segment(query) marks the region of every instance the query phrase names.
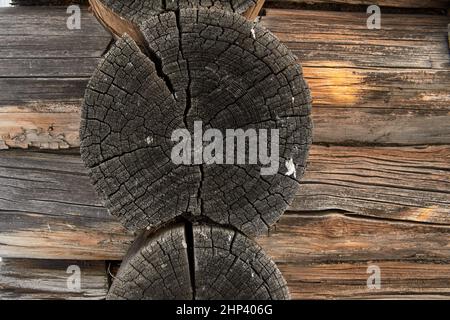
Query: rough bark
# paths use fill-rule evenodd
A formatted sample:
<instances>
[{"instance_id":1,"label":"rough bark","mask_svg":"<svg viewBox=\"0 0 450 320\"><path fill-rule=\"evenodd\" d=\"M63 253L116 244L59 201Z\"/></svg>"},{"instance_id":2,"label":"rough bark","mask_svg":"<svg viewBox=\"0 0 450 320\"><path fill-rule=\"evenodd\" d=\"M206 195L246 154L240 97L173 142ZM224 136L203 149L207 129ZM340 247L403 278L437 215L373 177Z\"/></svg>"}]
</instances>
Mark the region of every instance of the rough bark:
<instances>
[{"instance_id":1,"label":"rough bark","mask_svg":"<svg viewBox=\"0 0 450 320\"><path fill-rule=\"evenodd\" d=\"M82 113L81 134L81 154L97 190L106 202L106 207L131 230L157 227L180 216L196 220L206 220L225 225L230 225L250 235L265 233L285 210L294 197L305 168L308 147L311 141L310 95L295 57L269 32L237 15L224 11L201 9L187 9L160 15L147 20L140 27L147 43L143 53L132 39L125 36L112 47L88 84ZM202 121L204 130L211 128L218 129L225 138L226 129L242 129L267 130L269 142L272 128L279 130L279 159L274 159L279 170L273 175L261 176L262 163L248 164L249 144L246 142L246 164L204 164L175 164L171 158L171 150L178 142L171 139L172 131L182 128L188 129L193 137L194 121ZM288 174L287 161L293 161L297 174Z\"/></svg>"},{"instance_id":2,"label":"rough bark","mask_svg":"<svg viewBox=\"0 0 450 320\"><path fill-rule=\"evenodd\" d=\"M262 250L258 245L240 233L219 227L203 225L194 226L188 224L173 226L161 231L157 234L150 236L146 233L141 234L127 254L116 276L106 299L123 299L132 300L155 299L192 299L196 300L225 299L265 299L289 299L289 292L285 281L275 264Z\"/></svg>"}]
</instances>

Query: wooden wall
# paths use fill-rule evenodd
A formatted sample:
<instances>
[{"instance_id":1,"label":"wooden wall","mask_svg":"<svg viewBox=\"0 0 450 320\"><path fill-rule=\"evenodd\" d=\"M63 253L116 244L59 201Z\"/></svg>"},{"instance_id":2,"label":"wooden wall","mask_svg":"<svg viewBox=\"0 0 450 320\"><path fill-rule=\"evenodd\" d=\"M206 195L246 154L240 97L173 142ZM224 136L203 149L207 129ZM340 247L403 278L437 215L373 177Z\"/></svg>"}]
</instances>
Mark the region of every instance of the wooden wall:
<instances>
[{"instance_id":1,"label":"wooden wall","mask_svg":"<svg viewBox=\"0 0 450 320\"><path fill-rule=\"evenodd\" d=\"M447 34L450 17L439 15L382 14L382 30L367 30L365 13L274 9L268 8L261 22L276 34L299 58L313 95L314 145L312 149L307 173L293 204L270 234L257 240L276 261L287 280L294 298L448 298L450 294L450 60ZM133 239L106 211L94 193L78 153L79 142L78 131L80 107L85 84L112 39L85 9L82 14L82 29L73 31L66 29L65 8L0 8L0 147L0 186L0 298L103 298L108 287L109 267L115 268ZM74 293L66 288L67 266L78 264L82 272L82 290ZM366 287L368 265L377 265L381 268L382 284L378 291Z\"/></svg>"}]
</instances>

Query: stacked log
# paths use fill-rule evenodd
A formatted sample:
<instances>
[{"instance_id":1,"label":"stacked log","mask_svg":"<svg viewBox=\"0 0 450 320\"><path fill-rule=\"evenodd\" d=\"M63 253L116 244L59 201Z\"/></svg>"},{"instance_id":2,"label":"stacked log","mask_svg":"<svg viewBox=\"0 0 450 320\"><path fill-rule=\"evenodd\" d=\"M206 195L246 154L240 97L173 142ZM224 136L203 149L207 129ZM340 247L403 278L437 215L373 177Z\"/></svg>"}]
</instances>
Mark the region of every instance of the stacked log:
<instances>
[{"instance_id":1,"label":"stacked log","mask_svg":"<svg viewBox=\"0 0 450 320\"><path fill-rule=\"evenodd\" d=\"M250 237L266 233L293 201L305 168L311 137L311 98L296 57L268 30L238 14L248 8L252 1L231 2L220 1L210 8L189 2L176 2L176 6L162 8L158 1L133 2L133 6L105 2L92 1L96 15L117 38L95 71L87 87L83 105L80 129L81 155L96 189L110 213L118 218L127 229L141 234L128 253L111 288L108 298L137 299L229 299L238 297L244 299L287 299L289 295L285 281L274 263Z\"/></svg>"}]
</instances>

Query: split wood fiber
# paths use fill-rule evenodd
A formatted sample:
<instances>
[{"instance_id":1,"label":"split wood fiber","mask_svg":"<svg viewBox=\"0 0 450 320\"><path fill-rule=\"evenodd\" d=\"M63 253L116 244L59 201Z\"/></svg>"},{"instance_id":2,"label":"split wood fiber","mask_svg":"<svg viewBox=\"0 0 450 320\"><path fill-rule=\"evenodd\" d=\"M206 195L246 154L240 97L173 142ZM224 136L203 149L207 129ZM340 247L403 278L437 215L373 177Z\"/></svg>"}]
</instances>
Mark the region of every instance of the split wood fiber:
<instances>
[{"instance_id":1,"label":"split wood fiber","mask_svg":"<svg viewBox=\"0 0 450 320\"><path fill-rule=\"evenodd\" d=\"M279 218L293 199L304 171L311 138L310 95L295 56L267 30L234 13L220 10L196 9L182 9L150 18L139 25L146 42L143 52L130 37L124 36L114 44L98 67L88 85L82 112L81 133L81 155L89 170L92 181L111 214L118 216L124 225L132 231L159 227L182 216L191 220L211 221L223 225L229 225L249 235L265 233ZM206 164L178 165L171 160L171 150L177 142L170 140L174 129L185 128L193 135L194 121L202 121L204 130L211 128L219 130L225 138L226 129L267 129L269 141L271 129L279 129L279 155L278 172L272 175L261 176L262 164ZM296 174L290 174L286 164L289 160L296 165ZM246 156L249 152L249 144L246 144Z\"/></svg>"},{"instance_id":2,"label":"split wood fiber","mask_svg":"<svg viewBox=\"0 0 450 320\"><path fill-rule=\"evenodd\" d=\"M144 232L138 239L125 257L109 291L106 299L124 299L129 300L162 299L206 300L213 299L275 300L289 299L289 293L286 283L277 267L258 245L240 233L235 231L215 226L197 225L193 226L188 223L170 227L150 236Z\"/></svg>"}]
</instances>

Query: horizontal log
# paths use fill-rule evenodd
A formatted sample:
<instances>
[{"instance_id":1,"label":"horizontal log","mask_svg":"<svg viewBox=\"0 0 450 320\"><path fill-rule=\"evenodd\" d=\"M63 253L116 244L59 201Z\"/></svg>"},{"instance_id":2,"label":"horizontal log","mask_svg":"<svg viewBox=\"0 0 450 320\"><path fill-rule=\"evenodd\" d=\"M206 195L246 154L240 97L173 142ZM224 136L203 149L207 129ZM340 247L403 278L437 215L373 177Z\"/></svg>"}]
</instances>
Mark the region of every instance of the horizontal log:
<instances>
[{"instance_id":1,"label":"horizontal log","mask_svg":"<svg viewBox=\"0 0 450 320\"><path fill-rule=\"evenodd\" d=\"M450 276L448 264L405 261L375 261L347 262L303 263L299 261L294 265L280 261L277 265L287 279L292 299L338 299L342 298L353 299L393 299L397 298L408 299L449 299ZM106 262L97 261L38 260L32 259L2 259L0 271L0 298L6 299L101 299L106 296L108 284L108 270L113 277L121 261ZM81 291L74 290L67 287L67 279L71 274L66 271L70 265L80 266L81 275ZM379 289L367 287L368 270L369 266L378 266L380 271L381 280Z\"/></svg>"},{"instance_id":2,"label":"horizontal log","mask_svg":"<svg viewBox=\"0 0 450 320\"><path fill-rule=\"evenodd\" d=\"M19 299L97 299L104 298L108 289L108 282L107 271L104 261L36 260L34 259L3 259L0 259L0 299L4 300ZM70 276L77 276L79 271L80 278L79 287L76 279Z\"/></svg>"},{"instance_id":3,"label":"horizontal log","mask_svg":"<svg viewBox=\"0 0 450 320\"><path fill-rule=\"evenodd\" d=\"M85 57L37 59L33 58L16 58L3 58L0 67L0 73L3 78L58 78L87 78L91 76L96 66L100 61L100 57L95 57L89 58ZM86 79L83 80L82 87L84 89ZM64 83L61 79L60 85ZM34 82L41 82L34 79ZM81 98L78 94L77 99ZM35 97L33 100L37 100Z\"/></svg>"},{"instance_id":4,"label":"horizontal log","mask_svg":"<svg viewBox=\"0 0 450 320\"><path fill-rule=\"evenodd\" d=\"M448 73L450 62L446 33L450 17L440 16L383 14L382 19L382 26L380 30L368 30L366 24L366 13L287 10L270 9L262 20L263 24L278 36L299 58L310 80L316 107L352 107L405 109L410 110L448 110L450 97L447 90L450 80Z\"/></svg>"},{"instance_id":5,"label":"horizontal log","mask_svg":"<svg viewBox=\"0 0 450 320\"><path fill-rule=\"evenodd\" d=\"M55 102L48 102L44 105L38 102L28 104L26 108L7 106L0 107L0 149L7 149L10 147L23 148L34 147L44 149L65 149L74 146L79 146L80 101Z\"/></svg>"},{"instance_id":6,"label":"horizontal log","mask_svg":"<svg viewBox=\"0 0 450 320\"><path fill-rule=\"evenodd\" d=\"M438 146L422 148L365 148L333 147L329 148L314 146L310 153L309 164L301 188L289 209L293 211L319 212L323 210L340 210L352 214L362 215L377 218L444 224L450 224L450 182L449 178L450 166L450 148L446 146Z\"/></svg>"},{"instance_id":7,"label":"horizontal log","mask_svg":"<svg viewBox=\"0 0 450 320\"><path fill-rule=\"evenodd\" d=\"M350 5L377 5L381 7L408 8L421 8L444 9L448 9L450 4L449 0L271 0L267 1L269 6L274 5L282 5L287 3L298 4L306 4L310 5L325 4Z\"/></svg>"},{"instance_id":8,"label":"horizontal log","mask_svg":"<svg viewBox=\"0 0 450 320\"><path fill-rule=\"evenodd\" d=\"M86 7L81 7L80 24L81 29L77 29L71 30L67 28L67 20L72 14L67 12L67 6L59 7L41 7L37 6L25 7L8 7L0 8L0 35L5 36L9 35L13 36L20 35L36 36L36 39L48 36L59 36L69 38L73 36L84 36L85 38L96 37L101 37L110 38L110 36L89 12ZM84 48L88 54L93 48ZM76 46L81 48L80 44L76 43ZM49 42L50 46L55 45ZM96 48L101 48L101 44Z\"/></svg>"},{"instance_id":9,"label":"horizontal log","mask_svg":"<svg viewBox=\"0 0 450 320\"><path fill-rule=\"evenodd\" d=\"M314 141L320 143L343 144L416 145L425 144L450 144L449 114L450 104L450 56L448 52L447 34L450 17L425 15L383 14L382 30L368 30L366 26L366 13L267 9L267 14L261 22L276 34L300 59L313 96ZM90 45L81 43L70 33L65 26L66 12L60 9L15 8L8 8L8 13L0 18L9 23L16 13L24 26L1 28L0 37L6 37L12 41L20 27L26 31L29 37L36 37L36 30L54 37L66 37L66 49L60 44L53 44L64 51L50 59L35 59L29 56L51 56L52 41L47 49L29 45L29 40L22 44L22 53L17 52L0 67L0 79L3 90L0 94L0 148L18 147L65 148L79 146L78 129L80 107L86 84L90 73L97 65L100 55L106 48L111 38L89 14L83 13L86 25L91 28L88 35L83 34L84 41L93 41ZM86 57L80 57L72 50L79 50L82 46L87 50ZM50 23L41 17L54 17L58 23ZM28 19L34 27L25 27ZM65 49L73 51L64 55Z\"/></svg>"},{"instance_id":10,"label":"horizontal log","mask_svg":"<svg viewBox=\"0 0 450 320\"><path fill-rule=\"evenodd\" d=\"M450 140L450 131L447 124L450 120L447 111L427 111L419 110L413 111L393 109L341 108L313 108L312 117L314 125L313 136L313 141L319 143L350 145L354 144L401 145L448 144ZM79 129L81 102L79 98L72 100L63 101L30 102L22 106L3 105L0 109L0 149L34 147L44 149L62 149L79 147ZM72 93L82 89L67 90Z\"/></svg>"},{"instance_id":11,"label":"horizontal log","mask_svg":"<svg viewBox=\"0 0 450 320\"><path fill-rule=\"evenodd\" d=\"M305 265L299 263L293 264L285 264L278 262L278 266L286 279L293 299L444 299L448 300L450 295L450 268L448 264L414 262L406 261L365 261L361 262L341 263L321 263ZM379 289L367 286L367 280L371 273L369 267L373 266L379 267L381 278Z\"/></svg>"},{"instance_id":12,"label":"horizontal log","mask_svg":"<svg viewBox=\"0 0 450 320\"><path fill-rule=\"evenodd\" d=\"M407 8L442 8L447 9L449 4L448 0L376 0L269 0L265 2L270 5L275 4L291 3L298 4L342 4L367 5L376 4L380 6ZM11 0L12 3L17 5L68 5L76 3L87 4L88 0Z\"/></svg>"},{"instance_id":13,"label":"horizontal log","mask_svg":"<svg viewBox=\"0 0 450 320\"><path fill-rule=\"evenodd\" d=\"M330 242L323 240L322 232L330 231L330 237L338 237L340 243L350 243L349 256L363 255L364 259L374 258L374 254L384 257L380 248L390 248L386 254L392 258L397 248L409 247L406 251L399 250L398 258L406 258L421 250L424 257L446 257L438 252L448 250L448 236L450 220L449 178L448 180L450 147L438 146L423 148L378 148L328 147L314 146L311 151L308 168L299 191L287 214L281 218L277 231L295 224L310 224L299 231L297 236L290 235L292 247L307 252L306 256L318 254L327 259L332 252L344 256L344 252L331 247L330 253L316 249ZM30 152L15 150L0 153L0 245L0 257L17 257L96 260L109 260L120 259L134 238L105 210L95 194L79 155ZM365 247L353 252L351 243L357 244L371 231L380 236L375 243L368 243L374 236L369 236L365 241ZM347 225L354 225L354 221L359 221L359 232L353 227L356 238L352 239L346 234ZM265 247L281 248L276 237L272 236ZM322 215L330 211L340 215ZM388 237L388 226L392 231Z\"/></svg>"}]
</instances>

